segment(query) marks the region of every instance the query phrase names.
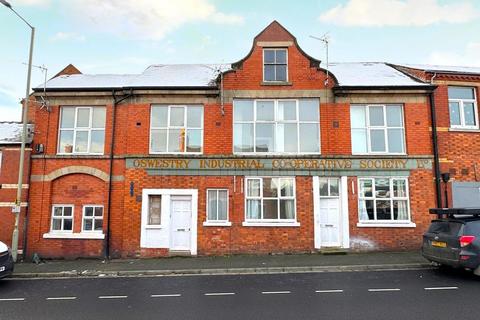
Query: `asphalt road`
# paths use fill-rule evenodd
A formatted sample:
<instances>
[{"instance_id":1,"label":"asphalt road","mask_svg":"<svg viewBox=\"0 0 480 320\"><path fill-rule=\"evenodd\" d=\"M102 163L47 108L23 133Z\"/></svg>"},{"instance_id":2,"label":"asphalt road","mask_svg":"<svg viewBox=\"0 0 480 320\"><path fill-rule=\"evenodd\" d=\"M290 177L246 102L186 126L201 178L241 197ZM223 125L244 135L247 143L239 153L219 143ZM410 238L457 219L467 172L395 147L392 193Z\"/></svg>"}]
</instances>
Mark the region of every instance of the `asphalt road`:
<instances>
[{"instance_id":1,"label":"asphalt road","mask_svg":"<svg viewBox=\"0 0 480 320\"><path fill-rule=\"evenodd\" d=\"M14 280L0 281L0 319L183 319L369 319L463 319L479 319L480 280L468 273L458 271L416 270L411 271L354 272L295 274L218 276L189 276L144 278L103 278Z\"/></svg>"}]
</instances>

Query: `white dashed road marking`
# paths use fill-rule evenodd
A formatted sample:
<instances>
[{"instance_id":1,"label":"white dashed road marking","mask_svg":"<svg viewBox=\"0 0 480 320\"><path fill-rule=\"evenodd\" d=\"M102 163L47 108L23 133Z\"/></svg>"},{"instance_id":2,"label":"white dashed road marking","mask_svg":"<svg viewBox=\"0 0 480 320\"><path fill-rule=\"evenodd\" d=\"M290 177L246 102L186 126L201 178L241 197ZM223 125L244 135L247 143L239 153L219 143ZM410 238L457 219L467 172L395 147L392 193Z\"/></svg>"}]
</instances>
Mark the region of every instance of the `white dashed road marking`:
<instances>
[{"instance_id":1,"label":"white dashed road marking","mask_svg":"<svg viewBox=\"0 0 480 320\"><path fill-rule=\"evenodd\" d=\"M457 287L428 287L426 288L423 289L429 291L432 290L456 290L459 288Z\"/></svg>"},{"instance_id":2,"label":"white dashed road marking","mask_svg":"<svg viewBox=\"0 0 480 320\"><path fill-rule=\"evenodd\" d=\"M222 296L235 295L235 293L231 292L220 292L216 293L206 293L203 295L208 296Z\"/></svg>"},{"instance_id":3,"label":"white dashed road marking","mask_svg":"<svg viewBox=\"0 0 480 320\"><path fill-rule=\"evenodd\" d=\"M368 289L369 292L389 292L400 291L400 289L398 288L379 288L377 289Z\"/></svg>"},{"instance_id":4,"label":"white dashed road marking","mask_svg":"<svg viewBox=\"0 0 480 320\"><path fill-rule=\"evenodd\" d=\"M47 297L46 300L74 300L78 297Z\"/></svg>"},{"instance_id":5,"label":"white dashed road marking","mask_svg":"<svg viewBox=\"0 0 480 320\"><path fill-rule=\"evenodd\" d=\"M262 294L289 294L292 292L290 291L263 291Z\"/></svg>"},{"instance_id":6,"label":"white dashed road marking","mask_svg":"<svg viewBox=\"0 0 480 320\"><path fill-rule=\"evenodd\" d=\"M149 297L153 298L170 297L179 297L182 295L180 294L154 294Z\"/></svg>"},{"instance_id":7,"label":"white dashed road marking","mask_svg":"<svg viewBox=\"0 0 480 320\"><path fill-rule=\"evenodd\" d=\"M319 293L343 293L344 291L340 289L336 289L334 290L317 290L314 292Z\"/></svg>"},{"instance_id":8,"label":"white dashed road marking","mask_svg":"<svg viewBox=\"0 0 480 320\"><path fill-rule=\"evenodd\" d=\"M24 298L2 298L4 299L0 299L0 301L23 301L26 299Z\"/></svg>"},{"instance_id":9,"label":"white dashed road marking","mask_svg":"<svg viewBox=\"0 0 480 320\"><path fill-rule=\"evenodd\" d=\"M120 295L118 296L100 296L97 298L102 299L124 299L128 297L129 296L123 295L125 296Z\"/></svg>"}]
</instances>

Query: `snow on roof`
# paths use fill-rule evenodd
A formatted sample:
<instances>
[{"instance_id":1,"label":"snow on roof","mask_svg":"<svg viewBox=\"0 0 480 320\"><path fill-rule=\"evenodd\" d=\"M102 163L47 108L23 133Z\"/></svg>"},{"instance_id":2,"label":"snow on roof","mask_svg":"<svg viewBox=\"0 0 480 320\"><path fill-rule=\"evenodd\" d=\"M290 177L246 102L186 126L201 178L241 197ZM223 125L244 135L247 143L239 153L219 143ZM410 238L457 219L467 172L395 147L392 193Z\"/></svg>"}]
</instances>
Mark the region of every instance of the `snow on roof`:
<instances>
[{"instance_id":1,"label":"snow on roof","mask_svg":"<svg viewBox=\"0 0 480 320\"><path fill-rule=\"evenodd\" d=\"M21 138L23 125L19 122L0 122L0 144L21 144ZM27 143L31 143L33 136L33 125L29 124L27 128Z\"/></svg>"},{"instance_id":2,"label":"snow on roof","mask_svg":"<svg viewBox=\"0 0 480 320\"><path fill-rule=\"evenodd\" d=\"M417 81L383 62L350 62L346 63L330 63L328 68L330 72L332 72L339 82L339 86L419 86L424 86L429 84Z\"/></svg>"},{"instance_id":3,"label":"snow on roof","mask_svg":"<svg viewBox=\"0 0 480 320\"><path fill-rule=\"evenodd\" d=\"M401 66L407 67L415 69L424 70L428 72L449 73L472 74L480 74L480 67L455 66L436 65L420 64L398 64Z\"/></svg>"},{"instance_id":4,"label":"snow on roof","mask_svg":"<svg viewBox=\"0 0 480 320\"><path fill-rule=\"evenodd\" d=\"M220 71L225 71L230 69L230 65L187 64L174 64L172 65L152 65L140 74L124 74L120 75L102 74L84 74L62 75L47 81L46 89L84 89L101 88L150 87L211 87L216 86L214 82ZM44 85L42 84L35 89L43 89Z\"/></svg>"}]
</instances>

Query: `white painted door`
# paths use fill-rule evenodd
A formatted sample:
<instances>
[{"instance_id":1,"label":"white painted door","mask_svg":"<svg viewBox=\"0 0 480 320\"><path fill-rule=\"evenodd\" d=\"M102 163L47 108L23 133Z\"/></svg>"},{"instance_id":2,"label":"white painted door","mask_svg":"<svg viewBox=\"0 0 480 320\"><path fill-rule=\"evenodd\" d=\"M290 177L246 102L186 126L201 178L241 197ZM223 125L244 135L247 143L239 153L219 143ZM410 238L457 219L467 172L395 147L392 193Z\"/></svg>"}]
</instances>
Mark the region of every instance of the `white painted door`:
<instances>
[{"instance_id":1,"label":"white painted door","mask_svg":"<svg viewBox=\"0 0 480 320\"><path fill-rule=\"evenodd\" d=\"M341 247L341 230L340 225L341 221L340 178L319 178L319 214L317 222L319 224L317 229L319 230L321 247Z\"/></svg>"},{"instance_id":2,"label":"white painted door","mask_svg":"<svg viewBox=\"0 0 480 320\"><path fill-rule=\"evenodd\" d=\"M191 237L192 205L192 201L190 196L171 196L170 210L171 216L170 222L171 234L171 239L170 250L191 251Z\"/></svg>"}]
</instances>

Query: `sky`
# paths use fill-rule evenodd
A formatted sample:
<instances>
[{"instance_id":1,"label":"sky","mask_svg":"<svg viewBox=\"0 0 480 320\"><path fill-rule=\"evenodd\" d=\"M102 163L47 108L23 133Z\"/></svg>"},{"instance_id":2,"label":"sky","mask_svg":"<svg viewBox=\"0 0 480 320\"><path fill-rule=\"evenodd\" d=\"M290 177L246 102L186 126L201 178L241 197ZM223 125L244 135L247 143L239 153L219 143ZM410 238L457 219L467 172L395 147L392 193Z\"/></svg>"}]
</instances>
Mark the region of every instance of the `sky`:
<instances>
[{"instance_id":1,"label":"sky","mask_svg":"<svg viewBox=\"0 0 480 320\"><path fill-rule=\"evenodd\" d=\"M325 62L325 45L309 36L321 37L326 34L330 40L329 57L331 62L376 61L449 65L480 66L480 0L174 0L8 0L14 9L36 28L33 65L46 67L49 79L72 62L82 73L94 74L109 73L117 74L140 73L150 64L199 63L228 63L238 61L249 53L254 36L276 19L296 37L300 46L309 54ZM20 121L20 100L25 95L30 29L8 8L0 5L0 121ZM43 70L35 66L32 71L32 86L41 86L44 78Z\"/></svg>"}]
</instances>

